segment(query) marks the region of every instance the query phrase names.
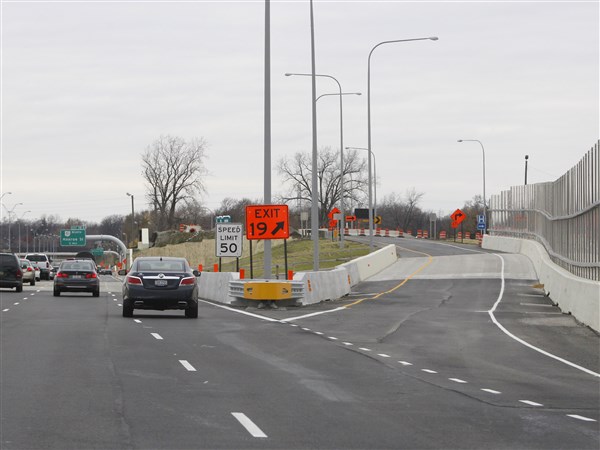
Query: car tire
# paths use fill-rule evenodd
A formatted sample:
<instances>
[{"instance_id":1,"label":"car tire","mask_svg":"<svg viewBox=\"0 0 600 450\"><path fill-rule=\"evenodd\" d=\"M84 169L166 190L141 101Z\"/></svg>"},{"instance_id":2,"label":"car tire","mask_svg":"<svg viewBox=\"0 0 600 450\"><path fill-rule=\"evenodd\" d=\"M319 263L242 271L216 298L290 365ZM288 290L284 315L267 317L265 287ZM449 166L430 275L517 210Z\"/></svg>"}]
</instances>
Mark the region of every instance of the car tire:
<instances>
[{"instance_id":1,"label":"car tire","mask_svg":"<svg viewBox=\"0 0 600 450\"><path fill-rule=\"evenodd\" d=\"M185 309L185 317L190 318L198 318L198 303L194 302L193 301L192 305Z\"/></svg>"},{"instance_id":2,"label":"car tire","mask_svg":"<svg viewBox=\"0 0 600 450\"><path fill-rule=\"evenodd\" d=\"M123 302L123 308L122 313L123 317L133 317L133 310L134 312L133 302L129 299L124 299Z\"/></svg>"},{"instance_id":3,"label":"car tire","mask_svg":"<svg viewBox=\"0 0 600 450\"><path fill-rule=\"evenodd\" d=\"M18 286L16 286L16 292L21 292L23 291L23 287L22 284Z\"/></svg>"},{"instance_id":4,"label":"car tire","mask_svg":"<svg viewBox=\"0 0 600 450\"><path fill-rule=\"evenodd\" d=\"M93 292L93 296L95 297L99 297L100 293L99 289L94 291Z\"/></svg>"},{"instance_id":5,"label":"car tire","mask_svg":"<svg viewBox=\"0 0 600 450\"><path fill-rule=\"evenodd\" d=\"M30 286L35 286L36 282L35 278L30 281Z\"/></svg>"},{"instance_id":6,"label":"car tire","mask_svg":"<svg viewBox=\"0 0 600 450\"><path fill-rule=\"evenodd\" d=\"M54 288L53 292L53 296L57 297L60 296L60 290L59 290L55 288Z\"/></svg>"}]
</instances>

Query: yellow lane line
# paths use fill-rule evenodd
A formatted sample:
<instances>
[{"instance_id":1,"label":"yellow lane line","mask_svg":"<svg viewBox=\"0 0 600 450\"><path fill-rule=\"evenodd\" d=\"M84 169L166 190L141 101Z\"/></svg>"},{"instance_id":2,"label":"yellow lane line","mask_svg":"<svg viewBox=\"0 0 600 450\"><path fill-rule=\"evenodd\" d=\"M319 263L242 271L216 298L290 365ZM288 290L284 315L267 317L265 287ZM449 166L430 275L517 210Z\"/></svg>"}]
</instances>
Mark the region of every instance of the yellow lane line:
<instances>
[{"instance_id":1,"label":"yellow lane line","mask_svg":"<svg viewBox=\"0 0 600 450\"><path fill-rule=\"evenodd\" d=\"M393 292L402 286L417 274L423 270L429 265L433 262L433 256L426 253L405 248L401 247L397 247L403 250L421 254L428 257L428 261L422 265L416 270L407 277L400 283L391 289L386 291L381 292L371 297L363 298L356 301L346 306L348 308L356 305L361 303L366 300L372 299L376 299L386 294Z\"/></svg>"}]
</instances>

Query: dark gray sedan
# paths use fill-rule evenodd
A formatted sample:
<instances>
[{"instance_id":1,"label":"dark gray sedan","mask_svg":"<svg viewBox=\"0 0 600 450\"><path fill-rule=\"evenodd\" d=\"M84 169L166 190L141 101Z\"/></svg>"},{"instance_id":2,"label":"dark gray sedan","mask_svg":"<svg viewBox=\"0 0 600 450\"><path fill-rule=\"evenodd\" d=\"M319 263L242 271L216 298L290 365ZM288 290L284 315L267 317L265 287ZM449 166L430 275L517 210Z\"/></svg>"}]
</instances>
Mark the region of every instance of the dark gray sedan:
<instances>
[{"instance_id":1,"label":"dark gray sedan","mask_svg":"<svg viewBox=\"0 0 600 450\"><path fill-rule=\"evenodd\" d=\"M155 256L157 257L139 257L135 259L129 272L119 271L119 275L126 275L123 282L122 292L123 300L123 317L132 317L134 309L157 310L184 310L186 318L198 318L198 286L197 281L198 271L192 270L185 258Z\"/></svg>"},{"instance_id":2,"label":"dark gray sedan","mask_svg":"<svg viewBox=\"0 0 600 450\"><path fill-rule=\"evenodd\" d=\"M99 281L95 266L93 262L89 260L70 260L62 262L54 278L53 293L54 296L60 296L61 292L91 292L94 297L98 297L100 292Z\"/></svg>"}]
</instances>

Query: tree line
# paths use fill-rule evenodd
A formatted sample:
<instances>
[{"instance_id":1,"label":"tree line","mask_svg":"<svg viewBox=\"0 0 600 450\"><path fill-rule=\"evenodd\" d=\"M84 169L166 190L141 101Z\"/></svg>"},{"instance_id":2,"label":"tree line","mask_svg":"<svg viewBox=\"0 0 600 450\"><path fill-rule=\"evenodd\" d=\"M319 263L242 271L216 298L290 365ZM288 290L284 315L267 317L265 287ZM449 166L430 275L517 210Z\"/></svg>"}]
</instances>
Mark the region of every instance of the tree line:
<instances>
[{"instance_id":1,"label":"tree line","mask_svg":"<svg viewBox=\"0 0 600 450\"><path fill-rule=\"evenodd\" d=\"M216 215L229 215L237 222L245 223L245 206L253 204L262 204L261 198L225 198L217 209L211 210L202 204L202 197L206 192L204 179L208 172L205 163L208 145L204 138L183 139L179 136L161 136L146 148L141 157L141 171L145 184L145 197L150 208L135 212L135 216L127 215L109 215L97 224L73 218L61 223L59 216L50 215L29 221L20 219L12 224L26 230L21 235L21 249L47 246L57 239L61 229L69 228L73 225L85 225L88 234L106 234L118 237L128 244L134 244L139 236L129 236L132 222L135 230L148 227L151 232L178 229L180 223L197 224L209 231L214 225ZM317 173L319 191L317 196L320 226L327 227L329 221L327 214L343 201L345 213L350 216L356 208L368 208L368 171L366 158L360 157L357 150L344 151L343 186L340 153L326 146L318 152ZM276 169L283 181L284 190L273 196L274 203L287 204L290 211L290 225L294 228L301 228L301 212L310 212L312 201L312 154L308 152L298 152L291 157L284 157L277 162ZM377 206L376 215L382 218L382 228L409 230L427 229L435 213L421 209L419 204L425 194L409 188L404 194L394 192L385 196ZM481 196L476 196L470 201L466 201L461 209L468 217L463 225L465 231L476 232L477 214L481 213L483 204ZM436 217L438 231L443 229L450 231L450 216ZM3 248L8 248L8 227L3 222L0 233ZM18 236L12 232L10 249L18 249Z\"/></svg>"}]
</instances>

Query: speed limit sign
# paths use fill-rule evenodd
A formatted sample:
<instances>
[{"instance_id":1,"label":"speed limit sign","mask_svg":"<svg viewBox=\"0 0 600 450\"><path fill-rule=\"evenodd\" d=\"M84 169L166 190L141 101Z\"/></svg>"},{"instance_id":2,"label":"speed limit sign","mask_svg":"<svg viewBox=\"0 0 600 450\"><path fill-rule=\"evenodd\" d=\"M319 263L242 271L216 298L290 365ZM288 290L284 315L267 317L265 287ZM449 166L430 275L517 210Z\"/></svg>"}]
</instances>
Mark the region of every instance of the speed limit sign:
<instances>
[{"instance_id":1,"label":"speed limit sign","mask_svg":"<svg viewBox=\"0 0 600 450\"><path fill-rule=\"evenodd\" d=\"M242 241L243 233L242 224L238 223L216 223L216 257L241 257L242 253Z\"/></svg>"}]
</instances>

